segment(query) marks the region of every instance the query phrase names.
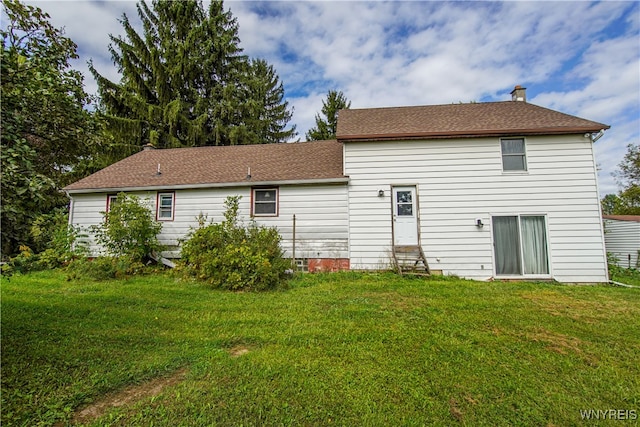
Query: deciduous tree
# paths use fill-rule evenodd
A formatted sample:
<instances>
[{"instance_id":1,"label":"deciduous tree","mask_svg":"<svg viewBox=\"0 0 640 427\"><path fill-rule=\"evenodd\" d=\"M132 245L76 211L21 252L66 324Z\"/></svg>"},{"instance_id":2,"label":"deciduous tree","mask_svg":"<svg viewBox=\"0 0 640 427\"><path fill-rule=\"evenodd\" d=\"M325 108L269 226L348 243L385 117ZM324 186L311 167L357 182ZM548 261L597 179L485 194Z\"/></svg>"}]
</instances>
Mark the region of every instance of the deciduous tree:
<instances>
[{"instance_id":1,"label":"deciduous tree","mask_svg":"<svg viewBox=\"0 0 640 427\"><path fill-rule=\"evenodd\" d=\"M29 244L29 225L36 216L56 206L66 205L66 199L57 189L73 180L74 166L90 152L88 132L92 125L92 116L82 108L88 103L89 99L83 88L82 76L79 72L70 68L69 60L76 57L76 44L48 22L49 16L37 7L25 5L15 0L3 0L3 9L8 19L2 29L1 93L2 103L1 114L2 122L1 145L2 179L2 257L16 252L18 244Z\"/></svg>"},{"instance_id":2,"label":"deciduous tree","mask_svg":"<svg viewBox=\"0 0 640 427\"><path fill-rule=\"evenodd\" d=\"M628 144L627 151L622 161L618 166L619 170L614 174L621 189L617 195L608 194L602 200L602 205L603 213L607 214L622 215L640 215L640 145Z\"/></svg>"}]
</instances>

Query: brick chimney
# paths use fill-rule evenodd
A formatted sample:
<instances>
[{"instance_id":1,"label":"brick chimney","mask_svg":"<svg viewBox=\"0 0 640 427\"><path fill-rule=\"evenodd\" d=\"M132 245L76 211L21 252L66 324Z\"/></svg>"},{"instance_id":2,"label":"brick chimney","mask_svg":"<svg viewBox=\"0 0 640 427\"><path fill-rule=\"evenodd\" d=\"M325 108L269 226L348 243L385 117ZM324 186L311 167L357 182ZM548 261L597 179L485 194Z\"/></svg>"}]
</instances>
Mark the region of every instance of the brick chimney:
<instances>
[{"instance_id":1,"label":"brick chimney","mask_svg":"<svg viewBox=\"0 0 640 427\"><path fill-rule=\"evenodd\" d=\"M516 85L512 91L511 93L512 97L512 101L517 101L526 102L526 88L519 86L521 85Z\"/></svg>"},{"instance_id":2,"label":"brick chimney","mask_svg":"<svg viewBox=\"0 0 640 427\"><path fill-rule=\"evenodd\" d=\"M155 150L155 146L153 144L149 143L146 144L142 146L144 151Z\"/></svg>"}]
</instances>

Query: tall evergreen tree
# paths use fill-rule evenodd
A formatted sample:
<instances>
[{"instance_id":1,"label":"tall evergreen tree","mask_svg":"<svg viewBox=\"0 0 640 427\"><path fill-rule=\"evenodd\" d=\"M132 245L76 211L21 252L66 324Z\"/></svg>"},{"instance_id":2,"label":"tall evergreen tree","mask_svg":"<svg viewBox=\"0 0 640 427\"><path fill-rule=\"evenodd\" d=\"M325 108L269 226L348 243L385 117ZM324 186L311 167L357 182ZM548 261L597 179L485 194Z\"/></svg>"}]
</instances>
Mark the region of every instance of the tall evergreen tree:
<instances>
[{"instance_id":1,"label":"tall evergreen tree","mask_svg":"<svg viewBox=\"0 0 640 427\"><path fill-rule=\"evenodd\" d=\"M342 91L330 90L327 95L326 101L323 101L323 106L321 112L324 117L322 117L317 113L315 119L316 123L316 127L309 130L306 134L307 141L333 139L336 137L338 114L339 110L344 109L349 109L351 104L346 98Z\"/></svg>"},{"instance_id":2,"label":"tall evergreen tree","mask_svg":"<svg viewBox=\"0 0 640 427\"><path fill-rule=\"evenodd\" d=\"M253 131L253 136L257 138L256 143L277 143L293 139L297 134L295 125L289 129L285 129L292 116L292 112L288 110L288 101L283 101L284 95L284 89L273 67L264 60L260 59L250 61L250 68L247 74L246 93L248 112L247 127Z\"/></svg>"},{"instance_id":3,"label":"tall evergreen tree","mask_svg":"<svg viewBox=\"0 0 640 427\"><path fill-rule=\"evenodd\" d=\"M247 96L247 82L251 81L251 85L268 85L273 82L259 82L247 75L253 68L239 46L237 21L229 11L225 11L221 0L213 0L206 12L200 0L178 1L155 0L149 5L143 0L136 5L143 29L142 36L136 32L125 14L121 20L125 33L124 37L111 37L110 53L122 76L121 82L114 83L102 76L90 65L91 70L98 83L102 104L100 109L108 121L114 142L124 144L133 142L138 147L150 142L160 148L211 145L226 145L267 142L258 130L251 128L252 119L259 116Z\"/></svg>"}]
</instances>

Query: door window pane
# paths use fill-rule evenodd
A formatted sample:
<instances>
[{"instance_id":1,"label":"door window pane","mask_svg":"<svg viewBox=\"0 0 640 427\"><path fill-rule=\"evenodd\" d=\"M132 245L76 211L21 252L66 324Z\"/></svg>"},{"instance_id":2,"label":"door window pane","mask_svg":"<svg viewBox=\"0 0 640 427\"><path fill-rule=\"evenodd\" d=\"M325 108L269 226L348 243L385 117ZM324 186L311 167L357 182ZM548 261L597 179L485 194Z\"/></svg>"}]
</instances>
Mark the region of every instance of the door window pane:
<instances>
[{"instance_id":1,"label":"door window pane","mask_svg":"<svg viewBox=\"0 0 640 427\"><path fill-rule=\"evenodd\" d=\"M412 216L413 214L412 191L397 191L396 195L397 207L397 216Z\"/></svg>"},{"instance_id":2,"label":"door window pane","mask_svg":"<svg viewBox=\"0 0 640 427\"><path fill-rule=\"evenodd\" d=\"M410 191L398 191L397 194L397 199L398 203L412 203L412 192Z\"/></svg>"},{"instance_id":3,"label":"door window pane","mask_svg":"<svg viewBox=\"0 0 640 427\"><path fill-rule=\"evenodd\" d=\"M397 215L400 216L413 216L412 207L414 207L410 204L398 204L397 211Z\"/></svg>"},{"instance_id":4,"label":"door window pane","mask_svg":"<svg viewBox=\"0 0 640 427\"><path fill-rule=\"evenodd\" d=\"M496 266L496 275L521 275L521 270L520 249L518 223L518 218L515 216L507 217L493 217L492 221L493 225Z\"/></svg>"},{"instance_id":5,"label":"door window pane","mask_svg":"<svg viewBox=\"0 0 640 427\"><path fill-rule=\"evenodd\" d=\"M545 218L542 216L521 216L522 249L524 264L524 274L549 274L546 234L545 229Z\"/></svg>"}]
</instances>

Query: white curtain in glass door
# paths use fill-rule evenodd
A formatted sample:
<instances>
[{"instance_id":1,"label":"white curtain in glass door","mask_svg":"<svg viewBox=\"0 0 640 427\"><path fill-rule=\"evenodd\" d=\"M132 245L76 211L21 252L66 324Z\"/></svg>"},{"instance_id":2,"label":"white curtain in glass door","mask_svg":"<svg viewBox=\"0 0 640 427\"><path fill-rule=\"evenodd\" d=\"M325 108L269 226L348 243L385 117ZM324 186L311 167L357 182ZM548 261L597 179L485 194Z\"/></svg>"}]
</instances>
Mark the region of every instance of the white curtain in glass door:
<instances>
[{"instance_id":1,"label":"white curtain in glass door","mask_svg":"<svg viewBox=\"0 0 640 427\"><path fill-rule=\"evenodd\" d=\"M524 270L524 274L549 274L548 264L547 247L545 227L545 218L542 216L521 216L522 252L523 252Z\"/></svg>"},{"instance_id":2,"label":"white curtain in glass door","mask_svg":"<svg viewBox=\"0 0 640 427\"><path fill-rule=\"evenodd\" d=\"M520 244L519 240L518 217L514 216L506 216L502 217L493 217L493 223L494 241L496 264L496 275L521 275Z\"/></svg>"},{"instance_id":3,"label":"white curtain in glass door","mask_svg":"<svg viewBox=\"0 0 640 427\"><path fill-rule=\"evenodd\" d=\"M492 218L496 271L496 275L500 276L521 275L541 275L549 273L547 241L544 216L496 216Z\"/></svg>"}]
</instances>

